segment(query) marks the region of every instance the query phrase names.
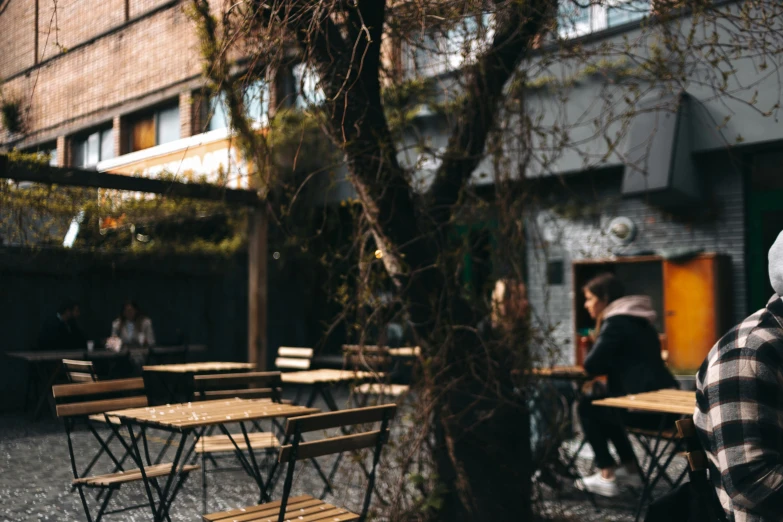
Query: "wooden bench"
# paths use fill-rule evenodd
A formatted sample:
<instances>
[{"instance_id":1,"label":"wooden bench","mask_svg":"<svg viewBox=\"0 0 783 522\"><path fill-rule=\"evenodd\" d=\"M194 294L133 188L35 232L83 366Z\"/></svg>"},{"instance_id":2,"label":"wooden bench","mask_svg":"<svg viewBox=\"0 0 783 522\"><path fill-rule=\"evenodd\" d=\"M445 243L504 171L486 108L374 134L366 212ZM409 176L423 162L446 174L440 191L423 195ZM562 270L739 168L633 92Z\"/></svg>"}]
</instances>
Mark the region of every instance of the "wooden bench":
<instances>
[{"instance_id":1,"label":"wooden bench","mask_svg":"<svg viewBox=\"0 0 783 522\"><path fill-rule=\"evenodd\" d=\"M52 388L52 394L56 403L56 415L63 420L68 441L69 453L73 475L72 485L78 490L87 518L97 522L107 513L106 509L113 494L124 484L143 480L140 469L125 469L124 465L128 452L120 460L111 450L109 444L114 437L120 437L117 425L119 420L106 416L106 412L147 406L147 399L144 393L144 384L142 378L135 378L59 385ZM73 445L72 432L77 422L83 422L99 443L100 449L83 473L79 473ZM96 515L92 515L84 488L100 488L103 496ZM103 454L107 455L113 463L113 472L97 475L87 475ZM148 464L143 471L150 476L167 476L171 469L171 464ZM91 423L100 418L112 429L111 437L104 439ZM185 477L199 466L184 466L182 470ZM127 508L114 511L126 511Z\"/></svg>"},{"instance_id":2,"label":"wooden bench","mask_svg":"<svg viewBox=\"0 0 783 522\"><path fill-rule=\"evenodd\" d=\"M277 357L275 360L275 365L277 369L291 371L301 371L310 369L314 352L312 348L296 347L285 347L281 346L278 350Z\"/></svg>"},{"instance_id":3,"label":"wooden bench","mask_svg":"<svg viewBox=\"0 0 783 522\"><path fill-rule=\"evenodd\" d=\"M204 522L261 522L293 520L348 521L366 519L374 486L376 473L382 450L389 437L389 425L396 411L396 405L390 404L375 407L346 410L338 412L310 415L288 419L285 431L286 437L292 441L280 448L278 463L287 465L284 487L281 500L255 506L204 515ZM366 448L373 449L372 467L368 477L368 483L361 512L357 514L351 511L317 499L309 495L290 496L296 462L302 460ZM378 430L332 437L302 443L302 434L352 426L380 423ZM276 470L276 464L269 474L273 476Z\"/></svg>"}]
</instances>

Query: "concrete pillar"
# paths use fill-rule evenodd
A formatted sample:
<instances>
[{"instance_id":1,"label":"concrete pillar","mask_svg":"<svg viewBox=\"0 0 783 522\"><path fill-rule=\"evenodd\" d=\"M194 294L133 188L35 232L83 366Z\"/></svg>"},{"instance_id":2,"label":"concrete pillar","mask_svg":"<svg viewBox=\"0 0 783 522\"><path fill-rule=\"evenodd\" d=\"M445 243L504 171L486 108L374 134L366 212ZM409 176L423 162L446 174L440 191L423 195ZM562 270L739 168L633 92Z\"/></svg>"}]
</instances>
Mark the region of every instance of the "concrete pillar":
<instances>
[{"instance_id":1,"label":"concrete pillar","mask_svg":"<svg viewBox=\"0 0 783 522\"><path fill-rule=\"evenodd\" d=\"M191 91L181 92L179 97L180 131L180 138L184 138L192 136L194 133L193 117L194 103L194 97Z\"/></svg>"},{"instance_id":2,"label":"concrete pillar","mask_svg":"<svg viewBox=\"0 0 783 522\"><path fill-rule=\"evenodd\" d=\"M62 167L68 166L70 163L70 151L68 145L68 139L64 136L58 136L56 141L57 159L57 166Z\"/></svg>"}]
</instances>

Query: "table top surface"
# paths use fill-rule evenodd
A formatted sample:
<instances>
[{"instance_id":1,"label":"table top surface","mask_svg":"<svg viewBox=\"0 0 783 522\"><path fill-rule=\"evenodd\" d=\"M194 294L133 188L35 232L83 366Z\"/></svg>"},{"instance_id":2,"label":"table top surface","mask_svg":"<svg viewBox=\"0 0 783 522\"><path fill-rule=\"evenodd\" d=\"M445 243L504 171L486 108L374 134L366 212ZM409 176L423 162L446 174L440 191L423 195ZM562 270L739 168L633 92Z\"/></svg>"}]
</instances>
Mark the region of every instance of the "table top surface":
<instances>
[{"instance_id":1,"label":"table top surface","mask_svg":"<svg viewBox=\"0 0 783 522\"><path fill-rule=\"evenodd\" d=\"M294 417L321 412L320 409L286 404L275 403L265 399L250 399L232 398L198 402L191 402L178 404L120 410L106 413L108 416L115 417L123 421L168 429L178 430L253 420Z\"/></svg>"},{"instance_id":2,"label":"table top surface","mask_svg":"<svg viewBox=\"0 0 783 522\"><path fill-rule=\"evenodd\" d=\"M682 415L692 415L696 407L695 391L686 390L667 389L619 397L609 398L593 401L593 405L627 409L647 411L657 413L668 413Z\"/></svg>"},{"instance_id":3,"label":"table top surface","mask_svg":"<svg viewBox=\"0 0 783 522\"><path fill-rule=\"evenodd\" d=\"M255 369L255 365L251 363L225 362L199 362L195 363L173 364L143 366L143 371L156 372L179 373L204 373L226 371Z\"/></svg>"},{"instance_id":4,"label":"table top surface","mask_svg":"<svg viewBox=\"0 0 783 522\"><path fill-rule=\"evenodd\" d=\"M43 351L31 350L27 351L5 352L6 356L33 362L59 361L63 359L73 359L77 360L110 358L126 356L128 352L135 354L145 354L149 352L149 347L130 347L117 352L101 349L97 349L92 351L82 350L56 351ZM156 351L163 353L170 351L180 350L183 346L155 346ZM188 351L195 352L203 352L207 349L206 345L188 345Z\"/></svg>"},{"instance_id":5,"label":"table top surface","mask_svg":"<svg viewBox=\"0 0 783 522\"><path fill-rule=\"evenodd\" d=\"M375 373L363 371L355 371L331 369L319 369L315 370L310 370L282 373L281 378L283 383L298 384L332 383L353 381L356 380L366 380L372 378L381 378L385 375L382 373Z\"/></svg>"},{"instance_id":6,"label":"table top surface","mask_svg":"<svg viewBox=\"0 0 783 522\"><path fill-rule=\"evenodd\" d=\"M530 369L530 374L539 377L564 378L572 378L585 379L590 378L582 366L553 366L551 367L538 367Z\"/></svg>"}]
</instances>

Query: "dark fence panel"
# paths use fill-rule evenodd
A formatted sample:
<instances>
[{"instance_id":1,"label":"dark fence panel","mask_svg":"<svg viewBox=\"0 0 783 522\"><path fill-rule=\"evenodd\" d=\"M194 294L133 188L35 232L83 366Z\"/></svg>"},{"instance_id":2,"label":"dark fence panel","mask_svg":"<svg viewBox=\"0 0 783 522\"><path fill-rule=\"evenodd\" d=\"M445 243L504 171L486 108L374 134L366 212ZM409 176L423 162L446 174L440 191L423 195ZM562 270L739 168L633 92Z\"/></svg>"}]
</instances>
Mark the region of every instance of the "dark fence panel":
<instances>
[{"instance_id":1,"label":"dark fence panel","mask_svg":"<svg viewBox=\"0 0 783 522\"><path fill-rule=\"evenodd\" d=\"M242 253L230 258L215 256L108 255L64 250L0 249L0 401L0 410L20 408L24 398L26 371L24 362L2 356L2 352L27 350L34 348L43 319L55 314L59 302L66 297L73 297L81 303L80 323L89 339L106 338L110 333L112 320L118 316L122 303L129 298L135 300L151 319L158 345L179 344L184 338L191 344L207 344L208 352L192 356L204 360L245 361L247 357L247 269L246 254Z\"/></svg>"}]
</instances>

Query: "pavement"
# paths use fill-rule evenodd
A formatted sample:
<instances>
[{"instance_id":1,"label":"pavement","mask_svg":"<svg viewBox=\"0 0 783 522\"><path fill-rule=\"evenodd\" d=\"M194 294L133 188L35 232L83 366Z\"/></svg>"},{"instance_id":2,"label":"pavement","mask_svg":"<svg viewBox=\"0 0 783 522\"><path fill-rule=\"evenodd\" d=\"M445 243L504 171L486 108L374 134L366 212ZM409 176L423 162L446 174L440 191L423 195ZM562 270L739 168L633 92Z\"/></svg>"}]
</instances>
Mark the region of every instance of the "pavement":
<instances>
[{"instance_id":1,"label":"pavement","mask_svg":"<svg viewBox=\"0 0 783 522\"><path fill-rule=\"evenodd\" d=\"M51 418L33 422L23 415L0 415L0 521L79 521L86 520L78 493L70 488L72 478L66 436L60 421ZM562 480L556 489L540 482L535 486L541 513L551 520L631 521L639 492L627 489L621 496L610 499L598 498L594 508L584 494L573 487L571 481ZM208 513L257 504L258 490L255 484L237 465L233 457L219 460L222 470L208 474ZM364 478L357 466L346 457L334 482L337 496L327 495L325 501L351 509L359 509L364 492ZM171 520L199 521L202 513L201 474L197 471L188 478L171 508ZM297 468L292 493L320 495L324 484L308 462ZM146 505L147 498L141 483L124 485L113 498L109 509L133 505ZM96 450L95 438L84 429L73 434L75 452L79 462L86 463ZM107 521L147 521L151 518L149 508L144 508L106 516ZM591 459L588 451L576 461L581 473L589 473ZM163 433L151 434L151 452L156 453L160 447ZM273 498L281 498L283 480L279 480ZM327 457L319 462L328 470L331 466L331 459ZM387 452L383 460L393 461L394 457ZM660 486L656 494L666 492L665 487ZM102 463L104 469L111 464L105 459ZM119 444L115 448L121 454ZM570 451L567 444L563 450Z\"/></svg>"}]
</instances>

